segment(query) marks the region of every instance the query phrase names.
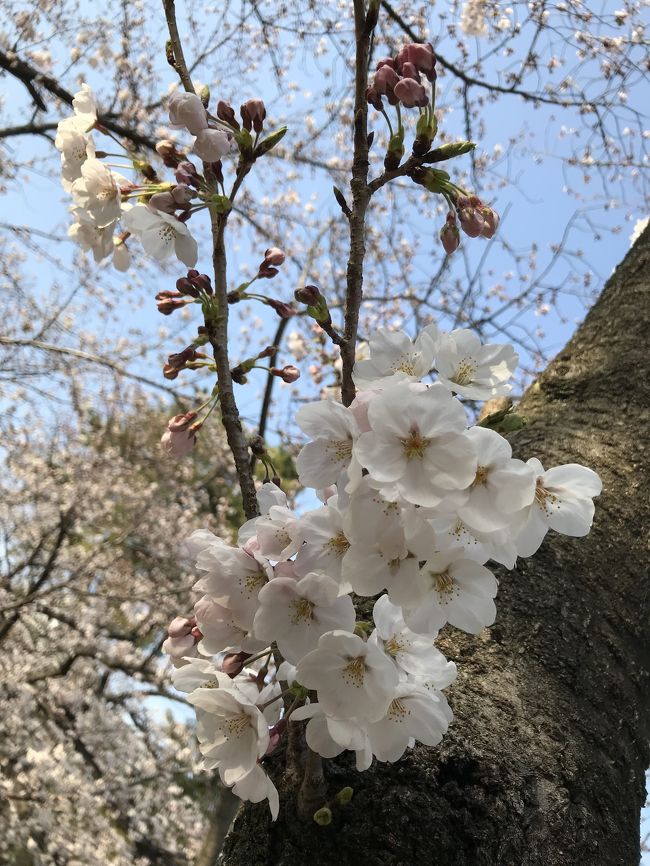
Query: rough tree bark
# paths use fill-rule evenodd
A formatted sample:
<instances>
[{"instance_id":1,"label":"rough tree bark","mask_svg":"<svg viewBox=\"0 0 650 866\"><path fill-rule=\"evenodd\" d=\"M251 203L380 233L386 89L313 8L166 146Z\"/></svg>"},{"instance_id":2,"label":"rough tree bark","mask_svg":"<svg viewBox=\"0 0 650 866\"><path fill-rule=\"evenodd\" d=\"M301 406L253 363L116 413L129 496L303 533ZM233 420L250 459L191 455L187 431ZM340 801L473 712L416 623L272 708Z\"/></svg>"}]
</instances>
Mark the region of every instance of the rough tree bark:
<instances>
[{"instance_id":1,"label":"rough tree bark","mask_svg":"<svg viewBox=\"0 0 650 866\"><path fill-rule=\"evenodd\" d=\"M220 860L223 866L343 866L360 863L370 866L637 866L639 859L639 812L644 799L644 772L650 761L648 743L650 732L650 592L646 573L649 496L647 462L649 440L650 228L644 234L606 284L603 293L572 340L526 393L521 407L530 425L511 439L517 457L539 456L546 467L576 461L597 469L604 483L591 536L575 540L551 533L534 559L523 561L513 573L501 572L497 623L476 638L449 630L442 648L459 663L459 678L448 694L456 720L439 749L418 747L394 765L374 763L368 772L356 775L349 756L326 764L330 794L350 784L355 796L327 828L296 819L293 793L283 789L279 821L272 825L266 804L243 807L230 833Z\"/></svg>"}]
</instances>

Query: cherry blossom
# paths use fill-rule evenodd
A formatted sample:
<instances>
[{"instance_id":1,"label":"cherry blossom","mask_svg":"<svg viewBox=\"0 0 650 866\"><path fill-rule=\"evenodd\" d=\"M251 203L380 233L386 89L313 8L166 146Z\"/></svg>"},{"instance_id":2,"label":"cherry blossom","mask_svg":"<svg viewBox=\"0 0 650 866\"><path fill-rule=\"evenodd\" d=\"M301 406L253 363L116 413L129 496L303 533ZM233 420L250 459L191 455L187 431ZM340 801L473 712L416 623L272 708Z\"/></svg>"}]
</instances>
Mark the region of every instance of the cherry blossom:
<instances>
[{"instance_id":1,"label":"cherry blossom","mask_svg":"<svg viewBox=\"0 0 650 866\"><path fill-rule=\"evenodd\" d=\"M595 508L592 498L601 494L602 483L598 475L592 470L578 464L568 464L545 471L538 458L532 458L527 462L534 474L535 480L534 499L526 510L522 520L523 524L516 537L515 543L520 556L532 556L541 544L549 528L566 535L580 537L587 535L591 529Z\"/></svg>"},{"instance_id":2,"label":"cherry blossom","mask_svg":"<svg viewBox=\"0 0 650 866\"><path fill-rule=\"evenodd\" d=\"M299 579L276 577L263 587L259 594L260 605L255 616L253 630L256 637L269 642L275 640L281 653L290 663L297 664L308 652L316 647L319 638L324 634L335 629L350 631L354 630L356 616L350 595L339 596L339 585L334 579L322 573L313 572Z\"/></svg>"},{"instance_id":3,"label":"cherry blossom","mask_svg":"<svg viewBox=\"0 0 650 866\"><path fill-rule=\"evenodd\" d=\"M512 347L506 344L490 344L482 345L475 333L469 330L461 329L440 336L436 351L436 365L440 382L456 393L470 399L485 400L495 396L508 394L512 387L507 383L516 369L518 358Z\"/></svg>"},{"instance_id":4,"label":"cherry blossom","mask_svg":"<svg viewBox=\"0 0 650 866\"><path fill-rule=\"evenodd\" d=\"M360 476L360 468L355 463L353 455L353 443L359 432L356 420L350 410L337 403L328 401L303 405L296 415L296 424L308 435L313 437L314 441L307 443L301 450L297 458L296 464L301 482L306 487L322 488L337 482L344 469Z\"/></svg>"},{"instance_id":5,"label":"cherry blossom","mask_svg":"<svg viewBox=\"0 0 650 866\"><path fill-rule=\"evenodd\" d=\"M476 473L476 451L473 443L465 434L466 418L462 405L452 397L444 386L436 383L428 388L418 384L408 386L394 385L382 392L371 403L367 414L372 431L361 434L355 445L355 455L362 466L368 470L371 484L379 488L390 487L407 501L416 505L435 506L451 491L464 489L470 484Z\"/></svg>"},{"instance_id":6,"label":"cherry blossom","mask_svg":"<svg viewBox=\"0 0 650 866\"><path fill-rule=\"evenodd\" d=\"M303 657L296 666L296 676L301 685L318 692L318 700L326 714L336 718L356 718L370 721L382 718L392 698L398 680L397 667L382 651L372 644L366 643L358 636L341 630L334 630L321 636L317 648Z\"/></svg>"},{"instance_id":7,"label":"cherry blossom","mask_svg":"<svg viewBox=\"0 0 650 866\"><path fill-rule=\"evenodd\" d=\"M143 204L138 204L123 215L122 221L128 230L139 238L145 251L155 259L164 260L174 252L178 259L190 268L196 264L198 256L198 247L187 226L171 215L160 211L156 211Z\"/></svg>"}]
</instances>

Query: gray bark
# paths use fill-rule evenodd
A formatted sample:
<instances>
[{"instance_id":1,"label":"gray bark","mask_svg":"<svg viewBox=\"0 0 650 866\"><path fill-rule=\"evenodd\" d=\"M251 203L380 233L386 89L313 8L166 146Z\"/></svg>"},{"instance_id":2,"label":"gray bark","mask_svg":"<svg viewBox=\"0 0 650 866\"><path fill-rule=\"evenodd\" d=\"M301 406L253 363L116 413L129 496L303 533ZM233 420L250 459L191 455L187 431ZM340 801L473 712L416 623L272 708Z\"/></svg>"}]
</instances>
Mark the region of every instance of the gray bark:
<instances>
[{"instance_id":1,"label":"gray bark","mask_svg":"<svg viewBox=\"0 0 650 866\"><path fill-rule=\"evenodd\" d=\"M646 572L649 500L647 463L649 438L650 234L648 228L610 279L576 335L525 395L521 409L530 424L511 439L517 457L538 456L546 467L576 461L598 470L604 485L591 535L578 540L550 533L536 557L521 562L513 572L500 572L497 623L475 638L450 629L440 647L459 664L459 679L448 695L456 718L440 748L417 747L394 765L374 763L370 770L358 775L349 756L326 763L326 774L330 795L350 784L355 796L327 828L296 819L295 794L283 780L281 755L274 766L282 801L280 818L272 825L266 804L243 807L226 841L221 861L224 866L344 866L361 863L370 866L633 866L639 863L639 812L644 800L644 772L649 763L650 693L650 590Z\"/></svg>"}]
</instances>

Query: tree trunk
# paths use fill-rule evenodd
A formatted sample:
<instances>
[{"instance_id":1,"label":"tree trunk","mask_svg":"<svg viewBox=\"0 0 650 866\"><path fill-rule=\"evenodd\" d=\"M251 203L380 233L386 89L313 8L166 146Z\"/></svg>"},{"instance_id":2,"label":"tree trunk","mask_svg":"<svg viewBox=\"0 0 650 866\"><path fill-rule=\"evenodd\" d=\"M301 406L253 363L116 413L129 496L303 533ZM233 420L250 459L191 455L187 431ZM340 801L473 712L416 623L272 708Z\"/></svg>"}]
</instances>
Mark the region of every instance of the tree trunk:
<instances>
[{"instance_id":1,"label":"tree trunk","mask_svg":"<svg viewBox=\"0 0 650 866\"><path fill-rule=\"evenodd\" d=\"M517 457L539 456L545 468L576 461L598 470L604 485L591 535L578 540L550 533L539 552L510 573L500 572L497 623L476 638L450 629L440 647L459 664L458 680L448 694L456 718L440 748L417 747L393 765L374 762L370 770L357 775L350 755L326 764L330 796L349 784L355 795L326 828L296 819L295 794L281 788L282 804L279 820L272 825L266 805L244 806L227 839L220 862L225 866L348 866L424 866L639 866L639 813L644 800L644 772L650 761L648 746L650 730L650 590L646 573L649 500L647 464L649 450L650 228L646 231L610 279L576 335L525 395L521 408L530 425L511 438Z\"/></svg>"}]
</instances>

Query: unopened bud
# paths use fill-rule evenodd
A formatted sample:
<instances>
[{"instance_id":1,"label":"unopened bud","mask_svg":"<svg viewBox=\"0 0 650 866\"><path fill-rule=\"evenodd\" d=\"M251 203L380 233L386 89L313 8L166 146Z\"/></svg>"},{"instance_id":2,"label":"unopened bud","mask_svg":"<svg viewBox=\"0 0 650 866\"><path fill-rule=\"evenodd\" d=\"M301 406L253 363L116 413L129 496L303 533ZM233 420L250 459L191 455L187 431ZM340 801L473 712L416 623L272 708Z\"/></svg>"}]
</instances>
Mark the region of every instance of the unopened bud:
<instances>
[{"instance_id":1,"label":"unopened bud","mask_svg":"<svg viewBox=\"0 0 650 866\"><path fill-rule=\"evenodd\" d=\"M285 254L279 247L271 247L265 251L264 260L263 265L267 265L278 266L283 264L285 260Z\"/></svg>"},{"instance_id":2,"label":"unopened bud","mask_svg":"<svg viewBox=\"0 0 650 866\"><path fill-rule=\"evenodd\" d=\"M257 147L255 151L255 156L260 157L264 155L279 143L286 133L288 128L285 126L277 130L262 141Z\"/></svg>"},{"instance_id":3,"label":"unopened bud","mask_svg":"<svg viewBox=\"0 0 650 866\"><path fill-rule=\"evenodd\" d=\"M274 309L280 318L286 319L295 315L296 311L291 305L281 301L273 299L266 299L266 304Z\"/></svg>"},{"instance_id":4,"label":"unopened bud","mask_svg":"<svg viewBox=\"0 0 650 866\"><path fill-rule=\"evenodd\" d=\"M182 155L177 149L175 143L170 139L164 139L156 143L155 149L161 158L166 167L172 168L176 168L182 160Z\"/></svg>"},{"instance_id":5,"label":"unopened bud","mask_svg":"<svg viewBox=\"0 0 650 866\"><path fill-rule=\"evenodd\" d=\"M176 167L175 176L177 183L184 184L198 188L200 184L200 177L194 165L188 161L183 161Z\"/></svg>"},{"instance_id":6,"label":"unopened bud","mask_svg":"<svg viewBox=\"0 0 650 866\"><path fill-rule=\"evenodd\" d=\"M296 289L294 293L295 299L301 303L313 306L318 304L324 298L317 287L313 285L308 285L301 288Z\"/></svg>"},{"instance_id":7,"label":"unopened bud","mask_svg":"<svg viewBox=\"0 0 650 866\"><path fill-rule=\"evenodd\" d=\"M276 346L271 345L262 350L258 355L258 359L263 359L271 356L275 354L277 350Z\"/></svg>"},{"instance_id":8,"label":"unopened bud","mask_svg":"<svg viewBox=\"0 0 650 866\"><path fill-rule=\"evenodd\" d=\"M353 796L353 790L350 786L346 786L337 793L335 797L336 800L339 805L344 806L348 805L351 800Z\"/></svg>"},{"instance_id":9,"label":"unopened bud","mask_svg":"<svg viewBox=\"0 0 650 866\"><path fill-rule=\"evenodd\" d=\"M278 268L270 266L265 266L263 262L258 271L257 277L270 279L276 276L279 272Z\"/></svg>"},{"instance_id":10,"label":"unopened bud","mask_svg":"<svg viewBox=\"0 0 650 866\"><path fill-rule=\"evenodd\" d=\"M221 667L222 672L232 678L236 676L240 673L251 654L242 651L237 653L230 653L225 656L222 662Z\"/></svg>"},{"instance_id":11,"label":"unopened bud","mask_svg":"<svg viewBox=\"0 0 650 866\"><path fill-rule=\"evenodd\" d=\"M458 247L460 243L460 233L455 221L454 213L450 213L445 224L440 231L440 239L447 255L452 254Z\"/></svg>"},{"instance_id":12,"label":"unopened bud","mask_svg":"<svg viewBox=\"0 0 650 866\"><path fill-rule=\"evenodd\" d=\"M286 383L290 384L296 381L300 378L300 371L293 365L288 365L282 368L271 368L271 374L281 379Z\"/></svg>"},{"instance_id":13,"label":"unopened bud","mask_svg":"<svg viewBox=\"0 0 650 866\"><path fill-rule=\"evenodd\" d=\"M263 128L263 122L266 117L266 111L264 103L261 99L249 99L241 106L240 111L244 128L249 131L253 130L258 134L262 132Z\"/></svg>"},{"instance_id":14,"label":"unopened bud","mask_svg":"<svg viewBox=\"0 0 650 866\"><path fill-rule=\"evenodd\" d=\"M187 413L175 415L168 421L168 430L174 433L181 432L189 428L197 417L197 412L193 411L188 411Z\"/></svg>"},{"instance_id":15,"label":"unopened bud","mask_svg":"<svg viewBox=\"0 0 650 866\"><path fill-rule=\"evenodd\" d=\"M229 104L222 100L219 100L217 107L217 117L225 123L239 131L240 127L239 122L238 122L233 108Z\"/></svg>"}]
</instances>

